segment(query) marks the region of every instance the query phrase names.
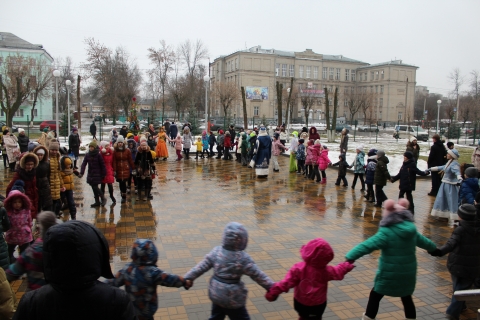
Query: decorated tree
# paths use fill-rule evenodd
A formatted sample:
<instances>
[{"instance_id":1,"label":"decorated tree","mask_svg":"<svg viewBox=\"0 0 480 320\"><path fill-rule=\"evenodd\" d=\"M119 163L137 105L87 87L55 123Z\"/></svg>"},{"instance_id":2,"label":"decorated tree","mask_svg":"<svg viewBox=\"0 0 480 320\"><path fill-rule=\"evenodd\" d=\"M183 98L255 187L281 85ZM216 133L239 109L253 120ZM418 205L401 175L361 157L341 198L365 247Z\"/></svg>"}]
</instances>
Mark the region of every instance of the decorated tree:
<instances>
[{"instance_id":1,"label":"decorated tree","mask_svg":"<svg viewBox=\"0 0 480 320\"><path fill-rule=\"evenodd\" d=\"M139 133L140 129L139 122L137 116L137 108L136 97L133 97L132 100L132 106L130 111L129 122L130 120L129 128L129 132L130 132L136 136Z\"/></svg>"}]
</instances>

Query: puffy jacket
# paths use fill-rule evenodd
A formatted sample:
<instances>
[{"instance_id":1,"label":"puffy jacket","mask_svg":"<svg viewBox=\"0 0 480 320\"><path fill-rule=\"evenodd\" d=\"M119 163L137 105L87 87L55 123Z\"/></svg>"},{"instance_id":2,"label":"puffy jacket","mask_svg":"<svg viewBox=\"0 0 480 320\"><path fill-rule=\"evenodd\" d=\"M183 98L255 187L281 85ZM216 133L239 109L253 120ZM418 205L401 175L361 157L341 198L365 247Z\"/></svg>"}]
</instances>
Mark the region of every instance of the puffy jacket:
<instances>
[{"instance_id":1,"label":"puffy jacket","mask_svg":"<svg viewBox=\"0 0 480 320\"><path fill-rule=\"evenodd\" d=\"M134 169L134 164L132 159L130 150L124 146L122 149L119 149L117 144L115 144L112 162L113 170L116 174L115 178L116 176L117 181L125 180L130 178L130 171Z\"/></svg>"},{"instance_id":2,"label":"puffy jacket","mask_svg":"<svg viewBox=\"0 0 480 320\"><path fill-rule=\"evenodd\" d=\"M459 194L459 206L462 204L466 203L470 204L474 204L475 197L479 190L479 184L478 186L479 181L478 178L466 178L462 183L460 187Z\"/></svg>"},{"instance_id":3,"label":"puffy jacket","mask_svg":"<svg viewBox=\"0 0 480 320\"><path fill-rule=\"evenodd\" d=\"M183 278L194 280L212 268L214 273L209 283L209 297L213 303L227 309L236 309L245 306L248 291L241 280L241 276L245 274L249 276L262 287L267 290L274 284L272 280L259 269L251 257L244 251L247 245L248 239L248 233L244 226L236 222L230 222L225 228L222 239L222 246L218 246L205 256L204 260L191 269Z\"/></svg>"},{"instance_id":4,"label":"puffy jacket","mask_svg":"<svg viewBox=\"0 0 480 320\"><path fill-rule=\"evenodd\" d=\"M305 160L306 158L306 152L305 145L303 144L299 144L297 148L296 155L296 159L299 160Z\"/></svg>"},{"instance_id":5,"label":"puffy jacket","mask_svg":"<svg viewBox=\"0 0 480 320\"><path fill-rule=\"evenodd\" d=\"M363 174L365 173L365 167L364 169L365 163L365 159L364 161L365 155L366 154L362 151L360 151L360 152L356 154L354 161L351 165L354 169L354 173Z\"/></svg>"},{"instance_id":6,"label":"puffy jacket","mask_svg":"<svg viewBox=\"0 0 480 320\"><path fill-rule=\"evenodd\" d=\"M14 159L13 153L14 149L16 149L18 145L18 143L17 138L13 135L11 134L7 136L3 136L4 147L5 147L8 158L11 162L13 158Z\"/></svg>"},{"instance_id":7,"label":"puffy jacket","mask_svg":"<svg viewBox=\"0 0 480 320\"><path fill-rule=\"evenodd\" d=\"M272 286L266 295L268 300L273 301L281 292L288 292L290 288L295 288L294 295L295 300L306 306L315 306L325 303L327 298L328 282L332 280L342 280L346 274L354 268L354 265L348 262L341 263L336 266L330 266L328 265L334 257L334 253L329 243L323 239L317 238L309 242L301 248L300 253L304 261L294 264L283 279ZM305 280L312 284L307 287L301 285ZM314 278L316 281L309 281Z\"/></svg>"},{"instance_id":8,"label":"puffy jacket","mask_svg":"<svg viewBox=\"0 0 480 320\"><path fill-rule=\"evenodd\" d=\"M8 268L9 264L9 260L8 247L6 242L5 241L4 236L4 232L8 231L10 228L10 223L7 212L2 201L0 201L0 269L4 269L5 270Z\"/></svg>"},{"instance_id":9,"label":"puffy jacket","mask_svg":"<svg viewBox=\"0 0 480 320\"><path fill-rule=\"evenodd\" d=\"M331 163L331 162L328 156L329 150L330 149L322 149L319 158L318 156L318 160L319 170L323 171L327 169L329 163Z\"/></svg>"},{"instance_id":10,"label":"puffy jacket","mask_svg":"<svg viewBox=\"0 0 480 320\"><path fill-rule=\"evenodd\" d=\"M400 180L399 187L400 190L414 191L416 184L416 175L424 176L428 175L423 171L419 170L416 165L415 159L410 159L403 163L401 168L396 176L392 177L393 182Z\"/></svg>"},{"instance_id":11,"label":"puffy jacket","mask_svg":"<svg viewBox=\"0 0 480 320\"><path fill-rule=\"evenodd\" d=\"M272 152L274 156L278 156L282 153L281 152L285 151L285 147L281 144L280 140L274 140L272 144Z\"/></svg>"},{"instance_id":12,"label":"puffy jacket","mask_svg":"<svg viewBox=\"0 0 480 320\"><path fill-rule=\"evenodd\" d=\"M185 129L187 132L184 131L183 138L183 147L186 149L190 149L192 145L193 141L192 135L191 135L190 131L189 131Z\"/></svg>"},{"instance_id":13,"label":"puffy jacket","mask_svg":"<svg viewBox=\"0 0 480 320\"><path fill-rule=\"evenodd\" d=\"M344 135L342 131L340 146L340 152L342 153L346 153L348 150L348 142L349 136L348 138L348 133L347 131Z\"/></svg>"},{"instance_id":14,"label":"puffy jacket","mask_svg":"<svg viewBox=\"0 0 480 320\"><path fill-rule=\"evenodd\" d=\"M0 319L11 319L14 314L15 310L15 305L16 299L9 282L6 277L4 270L0 267Z\"/></svg>"},{"instance_id":15,"label":"puffy jacket","mask_svg":"<svg viewBox=\"0 0 480 320\"><path fill-rule=\"evenodd\" d=\"M231 148L232 146L232 141L230 136L229 135L225 135L224 137L223 146L226 148Z\"/></svg>"},{"instance_id":16,"label":"puffy jacket","mask_svg":"<svg viewBox=\"0 0 480 320\"><path fill-rule=\"evenodd\" d=\"M110 269L108 244L102 233L91 224L81 221L68 221L62 224L51 226L44 236L43 257L45 278L48 284L36 290L25 293L18 306L14 319L60 320L65 319L78 320L82 319L103 320L132 320L136 319L135 311L128 295L125 291L100 282L96 280L101 276L109 279L114 277Z\"/></svg>"},{"instance_id":17,"label":"puffy jacket","mask_svg":"<svg viewBox=\"0 0 480 320\"><path fill-rule=\"evenodd\" d=\"M183 146L182 140L181 136L177 136L174 141L175 141L175 149L178 150L182 150Z\"/></svg>"},{"instance_id":18,"label":"puffy jacket","mask_svg":"<svg viewBox=\"0 0 480 320\"><path fill-rule=\"evenodd\" d=\"M106 170L104 162L102 156L100 155L100 151L98 147L91 151L86 154L81 166L81 172L82 176L85 172L86 167L88 163L87 183L93 185L97 185L101 183L106 174Z\"/></svg>"},{"instance_id":19,"label":"puffy jacket","mask_svg":"<svg viewBox=\"0 0 480 320\"><path fill-rule=\"evenodd\" d=\"M445 157L447 153L445 147L441 141L436 141L431 147L427 162L429 168L431 167L444 165L447 161Z\"/></svg>"},{"instance_id":20,"label":"puffy jacket","mask_svg":"<svg viewBox=\"0 0 480 320\"><path fill-rule=\"evenodd\" d=\"M308 139L311 140L313 139L314 141L318 139L320 139L320 135L319 135L315 126L312 126L309 131L309 135Z\"/></svg>"},{"instance_id":21,"label":"puffy jacket","mask_svg":"<svg viewBox=\"0 0 480 320\"><path fill-rule=\"evenodd\" d=\"M313 165L318 165L319 158L321 149L321 145L317 144L316 144L312 146L307 147L312 150L311 157L312 161L311 159Z\"/></svg>"},{"instance_id":22,"label":"puffy jacket","mask_svg":"<svg viewBox=\"0 0 480 320\"><path fill-rule=\"evenodd\" d=\"M213 145L217 142L216 139L215 135L213 133L209 135L208 141L209 145Z\"/></svg>"},{"instance_id":23,"label":"puffy jacket","mask_svg":"<svg viewBox=\"0 0 480 320\"><path fill-rule=\"evenodd\" d=\"M103 159L105 167L105 172L106 172L105 176L101 182L102 183L110 184L114 183L113 157L114 149L114 148L111 147L101 148L101 155Z\"/></svg>"},{"instance_id":24,"label":"puffy jacket","mask_svg":"<svg viewBox=\"0 0 480 320\"><path fill-rule=\"evenodd\" d=\"M381 250L381 255L378 261L378 267L375 278L374 289L376 292L384 295L396 297L403 297L413 294L416 284L417 267L416 252L417 246L430 252L436 250L436 245L426 237L418 233L414 223L412 214L407 210L401 209L401 210L393 212L382 218L378 232L373 236L356 246L345 255L347 260L355 260L376 250Z\"/></svg>"},{"instance_id":25,"label":"puffy jacket","mask_svg":"<svg viewBox=\"0 0 480 320\"><path fill-rule=\"evenodd\" d=\"M20 150L21 153L26 152L28 151L29 137L25 135L20 135L19 133L17 140L18 138L18 143Z\"/></svg>"},{"instance_id":26,"label":"puffy jacket","mask_svg":"<svg viewBox=\"0 0 480 320\"><path fill-rule=\"evenodd\" d=\"M136 167L137 172L137 176L143 178L151 178L151 169L155 169L152 153L150 151L148 147L147 146L147 150L143 150L139 146L138 150L134 163Z\"/></svg>"},{"instance_id":27,"label":"puffy jacket","mask_svg":"<svg viewBox=\"0 0 480 320\"><path fill-rule=\"evenodd\" d=\"M339 168L338 177L346 176L347 170L347 169L349 166L349 165L345 159L346 158L345 154L341 154L339 157L340 159L339 161L333 164L333 166L338 166Z\"/></svg>"},{"instance_id":28,"label":"puffy jacket","mask_svg":"<svg viewBox=\"0 0 480 320\"><path fill-rule=\"evenodd\" d=\"M125 290L130 296L134 296L133 304L139 314L147 319L152 319L158 308L157 285L169 287L180 287L184 286L184 279L176 275L168 274L157 267L158 253L157 249L152 241L147 239L138 239L134 242L131 254L132 262L128 263L116 274L114 279L106 282L116 287L125 286Z\"/></svg>"},{"instance_id":29,"label":"puffy jacket","mask_svg":"<svg viewBox=\"0 0 480 320\"><path fill-rule=\"evenodd\" d=\"M56 156L50 156L50 188L52 200L59 200L60 198L60 189L64 187L63 182L63 180L61 176L59 160L60 159L59 154L58 152Z\"/></svg>"},{"instance_id":30,"label":"puffy jacket","mask_svg":"<svg viewBox=\"0 0 480 320\"><path fill-rule=\"evenodd\" d=\"M50 172L49 151L43 146L41 145L36 147L33 151L36 154L39 149L43 149L45 153L43 157L36 169L36 182L38 194L39 201L38 203L39 207L37 209L38 212L42 211L45 208L49 208L52 204L52 196L50 184Z\"/></svg>"},{"instance_id":31,"label":"puffy jacket","mask_svg":"<svg viewBox=\"0 0 480 320\"><path fill-rule=\"evenodd\" d=\"M377 163L374 176L374 184L376 185L385 186L387 182L391 177L388 171L387 164L388 166L389 160L385 155L382 156L378 158L377 159Z\"/></svg>"},{"instance_id":32,"label":"puffy jacket","mask_svg":"<svg viewBox=\"0 0 480 320\"><path fill-rule=\"evenodd\" d=\"M4 202L4 206L7 212L8 216L11 226L9 230L5 233L5 239L8 244L22 245L23 244L29 243L33 240L31 226L32 228L32 219L30 211L31 206L30 201L26 195L16 190L12 190ZM18 210L13 209L13 201L16 199L21 199L22 203L22 208Z\"/></svg>"},{"instance_id":33,"label":"puffy jacket","mask_svg":"<svg viewBox=\"0 0 480 320\"><path fill-rule=\"evenodd\" d=\"M305 165L313 165L313 161L314 157L313 152L314 154L314 150L312 145L307 145L306 148L306 154Z\"/></svg>"},{"instance_id":34,"label":"puffy jacket","mask_svg":"<svg viewBox=\"0 0 480 320\"><path fill-rule=\"evenodd\" d=\"M25 185L24 186L25 194L30 201L30 210L32 219L36 218L37 212L38 201L39 201L38 195L39 195L37 187L36 176L36 168L32 169L33 170L27 172L25 169L25 161L26 157L25 153L18 163L20 164L7 187L6 190L7 195L9 194L16 180L23 180ZM34 166L37 167L38 163L38 158L34 155L35 162Z\"/></svg>"},{"instance_id":35,"label":"puffy jacket","mask_svg":"<svg viewBox=\"0 0 480 320\"><path fill-rule=\"evenodd\" d=\"M225 137L223 134L220 134L217 138L217 145L220 147L224 147L224 143Z\"/></svg>"},{"instance_id":36,"label":"puffy jacket","mask_svg":"<svg viewBox=\"0 0 480 320\"><path fill-rule=\"evenodd\" d=\"M170 136L171 137L176 137L178 132L178 128L176 124L172 123L170 126L169 130Z\"/></svg>"},{"instance_id":37,"label":"puffy jacket","mask_svg":"<svg viewBox=\"0 0 480 320\"><path fill-rule=\"evenodd\" d=\"M202 140L203 150L208 150L209 144L209 136L205 134L206 135L202 135Z\"/></svg>"},{"instance_id":38,"label":"puffy jacket","mask_svg":"<svg viewBox=\"0 0 480 320\"><path fill-rule=\"evenodd\" d=\"M368 185L372 185L374 184L374 180L375 172L377 164L377 156L375 155L370 157L369 157L367 161L366 172L366 176L365 183Z\"/></svg>"}]
</instances>

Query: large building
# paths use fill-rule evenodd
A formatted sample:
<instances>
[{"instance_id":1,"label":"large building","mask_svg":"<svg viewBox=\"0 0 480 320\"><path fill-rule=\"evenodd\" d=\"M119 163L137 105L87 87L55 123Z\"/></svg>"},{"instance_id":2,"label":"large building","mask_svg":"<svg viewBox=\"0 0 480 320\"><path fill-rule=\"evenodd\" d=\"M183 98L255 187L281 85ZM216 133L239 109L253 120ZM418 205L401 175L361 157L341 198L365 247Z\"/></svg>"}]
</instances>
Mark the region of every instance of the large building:
<instances>
[{"instance_id":1,"label":"large building","mask_svg":"<svg viewBox=\"0 0 480 320\"><path fill-rule=\"evenodd\" d=\"M36 61L40 61L50 66L54 61L51 55L39 44L32 44L22 39L11 33L0 32L0 71L5 67L1 65L7 63L7 57L13 57L19 55ZM52 98L51 94L45 98L39 99L36 104L34 112L35 122L54 119L53 115ZM23 122L23 123L27 122L27 115L30 117L33 99L33 92L22 104L13 117L13 123ZM0 118L5 120L5 114L2 109L0 112Z\"/></svg>"},{"instance_id":2,"label":"large building","mask_svg":"<svg viewBox=\"0 0 480 320\"><path fill-rule=\"evenodd\" d=\"M372 100L372 107L369 119L383 123L404 122L413 120L413 110L415 94L416 76L416 66L406 64L399 60L395 60L383 63L371 64L353 59L340 55L328 55L315 53L310 49L300 52L291 52L272 49L264 49L257 46L246 50L238 51L229 55L217 58L210 65L210 76L213 84L219 81L234 82L239 88L243 85L246 89L248 117L263 117L274 120L277 116L276 95L275 84L280 81L286 89L290 87L290 79L294 77L294 85L298 90L298 96L315 94L317 98L314 107L309 113L312 120L321 120L325 119L324 87L331 92L337 86L339 91L338 115L351 119L351 112L347 102L350 93L363 92L371 94ZM305 111L298 97L292 112L292 118L300 121ZM230 117L239 117L242 113L241 100L231 107ZM223 110L216 101L212 101L211 116L222 116ZM361 122L365 117L361 111L353 116Z\"/></svg>"}]
</instances>

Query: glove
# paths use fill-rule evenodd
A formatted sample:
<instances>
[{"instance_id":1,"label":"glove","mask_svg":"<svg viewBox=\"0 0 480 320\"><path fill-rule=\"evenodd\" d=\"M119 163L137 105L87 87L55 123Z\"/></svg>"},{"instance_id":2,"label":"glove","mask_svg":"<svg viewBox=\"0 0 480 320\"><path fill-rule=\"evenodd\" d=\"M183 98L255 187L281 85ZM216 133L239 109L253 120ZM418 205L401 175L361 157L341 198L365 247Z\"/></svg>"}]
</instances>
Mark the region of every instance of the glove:
<instances>
[{"instance_id":1,"label":"glove","mask_svg":"<svg viewBox=\"0 0 480 320\"><path fill-rule=\"evenodd\" d=\"M80 178L84 177L82 176L84 175L80 173L78 176Z\"/></svg>"},{"instance_id":2,"label":"glove","mask_svg":"<svg viewBox=\"0 0 480 320\"><path fill-rule=\"evenodd\" d=\"M189 279L185 279L183 285L186 290L189 290L193 285L193 281Z\"/></svg>"},{"instance_id":3,"label":"glove","mask_svg":"<svg viewBox=\"0 0 480 320\"><path fill-rule=\"evenodd\" d=\"M268 300L270 302L276 301L278 297L278 295L275 295L271 293L268 291L265 295L266 300Z\"/></svg>"},{"instance_id":4,"label":"glove","mask_svg":"<svg viewBox=\"0 0 480 320\"><path fill-rule=\"evenodd\" d=\"M444 256L443 255L440 249L436 248L436 249L430 252L428 252L431 256L440 257Z\"/></svg>"}]
</instances>

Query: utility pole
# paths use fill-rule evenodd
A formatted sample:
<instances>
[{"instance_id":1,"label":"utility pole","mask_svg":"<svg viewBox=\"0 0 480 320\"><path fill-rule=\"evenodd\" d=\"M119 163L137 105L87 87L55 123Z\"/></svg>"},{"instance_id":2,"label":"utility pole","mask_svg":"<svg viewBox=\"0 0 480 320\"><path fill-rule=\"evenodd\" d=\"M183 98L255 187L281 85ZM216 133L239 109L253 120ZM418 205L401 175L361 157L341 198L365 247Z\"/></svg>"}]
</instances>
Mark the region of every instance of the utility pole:
<instances>
[{"instance_id":1,"label":"utility pole","mask_svg":"<svg viewBox=\"0 0 480 320\"><path fill-rule=\"evenodd\" d=\"M405 120L407 117L408 108L407 107L408 91L408 76L406 79L406 87L405 104L405 115L403 120L405 124Z\"/></svg>"},{"instance_id":2,"label":"utility pole","mask_svg":"<svg viewBox=\"0 0 480 320\"><path fill-rule=\"evenodd\" d=\"M81 77L79 74L77 77L77 123L79 131L80 133L81 125L81 98L80 87Z\"/></svg>"}]
</instances>

